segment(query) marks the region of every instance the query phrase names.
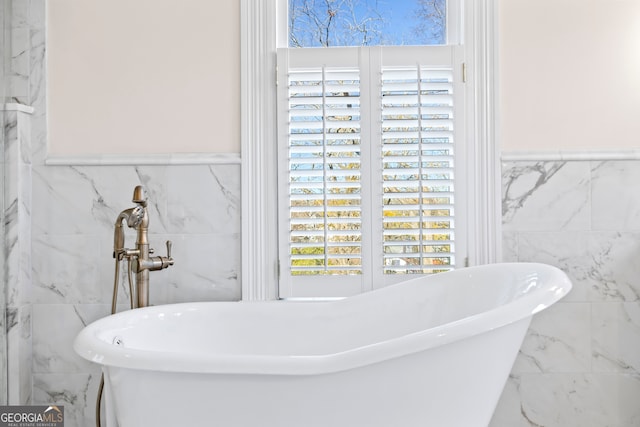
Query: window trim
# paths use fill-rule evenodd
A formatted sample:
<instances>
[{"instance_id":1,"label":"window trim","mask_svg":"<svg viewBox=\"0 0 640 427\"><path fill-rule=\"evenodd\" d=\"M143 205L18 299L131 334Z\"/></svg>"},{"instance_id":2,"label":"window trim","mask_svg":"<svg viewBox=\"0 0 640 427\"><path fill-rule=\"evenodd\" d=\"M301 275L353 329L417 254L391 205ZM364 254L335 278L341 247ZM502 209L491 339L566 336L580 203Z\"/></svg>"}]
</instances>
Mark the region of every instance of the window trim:
<instances>
[{"instance_id":1,"label":"window trim","mask_svg":"<svg viewBox=\"0 0 640 427\"><path fill-rule=\"evenodd\" d=\"M278 268L277 219L277 158L275 65L276 67L277 18L284 13L278 6L279 0L267 0L260 2L241 0L241 226L241 258L242 300L278 300ZM473 170L469 175L469 200L474 221L470 228L476 232L469 236L470 259L467 264L474 265L498 262L501 256L501 204L499 146L497 129L499 106L498 101L497 0L462 0L465 19L462 37L467 47L467 80L474 92L468 94L467 135L473 139L468 161Z\"/></svg>"}]
</instances>

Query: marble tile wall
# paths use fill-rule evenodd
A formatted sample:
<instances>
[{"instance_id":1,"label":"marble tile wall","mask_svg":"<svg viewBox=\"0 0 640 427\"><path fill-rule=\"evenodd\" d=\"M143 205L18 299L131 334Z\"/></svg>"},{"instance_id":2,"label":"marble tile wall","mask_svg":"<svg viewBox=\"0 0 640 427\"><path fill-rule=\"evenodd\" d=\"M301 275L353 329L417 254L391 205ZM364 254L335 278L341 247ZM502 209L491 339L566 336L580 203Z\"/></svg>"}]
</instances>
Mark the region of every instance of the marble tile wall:
<instances>
[{"instance_id":1,"label":"marble tile wall","mask_svg":"<svg viewBox=\"0 0 640 427\"><path fill-rule=\"evenodd\" d=\"M490 427L601 427L628 427L640 424L640 254L640 160L582 161L509 162L503 163L503 230L505 259L511 261L536 261L558 266L570 275L575 287L564 300L537 316L533 321Z\"/></svg>"},{"instance_id":2,"label":"marble tile wall","mask_svg":"<svg viewBox=\"0 0 640 427\"><path fill-rule=\"evenodd\" d=\"M543 426L547 427L628 426L640 424L640 301L640 263L634 262L640 255L640 194L634 188L640 180L640 161L579 161L571 162L514 162L503 165L504 244L506 260L546 262L567 271L575 284L571 294L560 303L536 317L525 340L490 427ZM211 166L155 166L65 167L35 166L33 176L33 284L32 288L33 358L33 401L65 403L70 419L79 426L92 425L99 371L76 356L69 345L82 326L108 313L112 270L111 253L113 221L120 210L130 206L131 189L138 182L148 186L152 205L152 243L159 248L167 237L173 239L176 267L152 277L152 302L159 304L173 301L239 299L239 165ZM126 293L121 288L120 299L126 302Z\"/></svg>"},{"instance_id":3,"label":"marble tile wall","mask_svg":"<svg viewBox=\"0 0 640 427\"><path fill-rule=\"evenodd\" d=\"M524 343L490 427L543 426L547 427L630 426L640 423L640 305L640 264L633 261L640 256L640 195L633 190L640 177L640 161L516 162L503 165L505 259L555 264L569 273L575 285L567 299L536 317ZM92 425L99 371L75 355L69 345L82 326L108 313L112 267L110 259L113 220L120 210L130 206L132 186L139 182L148 187L152 204L152 242L159 248L166 237L173 238L177 266L152 278L152 301L157 304L173 301L239 299L239 165L191 166L33 167L33 285L32 289L33 357L33 402L62 402L77 426ZM126 301L126 293L121 288L120 301Z\"/></svg>"}]
</instances>

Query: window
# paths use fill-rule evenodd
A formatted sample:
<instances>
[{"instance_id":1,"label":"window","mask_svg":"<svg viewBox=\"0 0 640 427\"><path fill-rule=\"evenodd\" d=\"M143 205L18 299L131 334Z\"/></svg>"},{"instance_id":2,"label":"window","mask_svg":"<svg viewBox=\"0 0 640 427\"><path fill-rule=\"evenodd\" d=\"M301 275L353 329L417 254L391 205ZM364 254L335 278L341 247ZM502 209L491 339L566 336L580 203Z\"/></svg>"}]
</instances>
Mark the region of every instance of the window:
<instances>
[{"instance_id":1,"label":"window","mask_svg":"<svg viewBox=\"0 0 640 427\"><path fill-rule=\"evenodd\" d=\"M437 45L432 46L337 47L327 48L282 48L278 51L280 297L342 296L357 293L406 279L408 274L433 274L455 268L460 259L466 259L464 200L457 195L464 193L464 156L456 154L464 151L464 91L460 85L464 50L461 46ZM290 45L299 46L302 39L316 40L323 46L339 43L339 34L352 34L351 28L361 28L365 34L376 32L359 24L353 8L342 32L331 21L340 15L330 7L335 3L323 1L320 7L311 0L290 0L290 31L301 19L309 30L289 38ZM436 19L440 33L434 36L436 41L444 39L444 26ZM315 6L318 10L303 9L300 5ZM444 1L427 2L444 7Z\"/></svg>"},{"instance_id":2,"label":"window","mask_svg":"<svg viewBox=\"0 0 640 427\"><path fill-rule=\"evenodd\" d=\"M267 0L260 2L242 1L242 103L242 285L243 299L249 300L278 298L278 266L279 257L277 227L278 216L276 188L288 180L277 171L276 150L278 138L272 123L276 123L275 46L288 46L287 35L277 31L276 21L286 22L286 3L282 0ZM466 265L465 253L470 265L499 261L500 209L499 153L495 139L496 96L495 89L496 40L494 30L497 9L493 0L459 0L464 6L464 22L459 14L464 36L457 40L451 38L451 29L456 26L446 22L449 44L464 44L466 49L467 81L462 91L455 89L459 82L454 82L454 97L464 97L464 105L457 104L454 119L466 118L462 128L456 123L457 131L464 131L465 149L456 148L454 155L455 167L454 175L456 196L453 214L469 213L470 225L465 231L457 218L455 224L454 248L456 265ZM362 216L362 226L364 231L382 222L366 214ZM348 294L341 288L333 289L320 279L326 295ZM371 92L362 84L367 82L367 72L360 71L360 97ZM361 168L361 185L369 185L368 168ZM366 253L373 245L362 244L363 266L370 257ZM370 128L360 123L361 146ZM360 110L362 122L369 104L361 99ZM359 281L366 284L353 292L370 289L368 276ZM453 71L459 78L462 70L454 64ZM459 247L461 235L466 242L466 248ZM460 136L454 133L454 144L460 143ZM363 208L372 197L363 197ZM387 274L385 280L401 275ZM392 56L385 52L382 56L390 60ZM449 22L453 15L449 3ZM454 51L455 61L461 59ZM282 296L296 295L284 292Z\"/></svg>"}]
</instances>

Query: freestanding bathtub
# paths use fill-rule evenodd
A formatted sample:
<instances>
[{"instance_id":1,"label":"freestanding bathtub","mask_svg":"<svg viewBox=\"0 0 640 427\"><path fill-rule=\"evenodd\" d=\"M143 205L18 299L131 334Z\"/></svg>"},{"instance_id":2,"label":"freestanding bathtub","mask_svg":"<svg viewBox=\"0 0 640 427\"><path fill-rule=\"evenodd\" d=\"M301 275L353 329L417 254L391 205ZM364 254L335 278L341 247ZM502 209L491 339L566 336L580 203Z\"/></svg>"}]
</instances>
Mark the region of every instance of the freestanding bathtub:
<instances>
[{"instance_id":1,"label":"freestanding bathtub","mask_svg":"<svg viewBox=\"0 0 640 427\"><path fill-rule=\"evenodd\" d=\"M98 320L85 328L76 339L73 347L81 356L103 366L108 427L214 426L237 427L487 427L532 316L562 298L572 288L567 276L558 269L542 264L512 263L468 268L411 280L357 296L330 302L217 302L164 305L128 311Z\"/></svg>"}]
</instances>

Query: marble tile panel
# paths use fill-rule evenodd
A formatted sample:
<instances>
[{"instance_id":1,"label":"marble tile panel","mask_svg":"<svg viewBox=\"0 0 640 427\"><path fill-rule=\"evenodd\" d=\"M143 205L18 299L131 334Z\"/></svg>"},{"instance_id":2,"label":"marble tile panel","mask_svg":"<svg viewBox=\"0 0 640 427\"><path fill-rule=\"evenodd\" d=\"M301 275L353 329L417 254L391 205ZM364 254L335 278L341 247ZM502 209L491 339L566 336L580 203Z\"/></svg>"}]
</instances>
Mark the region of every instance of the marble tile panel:
<instances>
[{"instance_id":1,"label":"marble tile panel","mask_svg":"<svg viewBox=\"0 0 640 427\"><path fill-rule=\"evenodd\" d=\"M11 1L11 28L24 28L29 26L30 1L15 0L17 1Z\"/></svg>"},{"instance_id":2,"label":"marble tile panel","mask_svg":"<svg viewBox=\"0 0 640 427\"><path fill-rule=\"evenodd\" d=\"M514 374L526 373L575 372L588 372L591 368L591 341L590 337L591 321L591 307L589 303L572 303L560 302L537 314L533 319L512 370Z\"/></svg>"},{"instance_id":3,"label":"marble tile panel","mask_svg":"<svg viewBox=\"0 0 640 427\"><path fill-rule=\"evenodd\" d=\"M3 134L4 150L4 168L17 166L19 160L20 140L18 136L18 118L19 114L17 111L7 110L2 110L3 118L3 126L2 130Z\"/></svg>"},{"instance_id":4,"label":"marble tile panel","mask_svg":"<svg viewBox=\"0 0 640 427\"><path fill-rule=\"evenodd\" d=\"M518 261L518 239L519 233L515 232L502 232L502 262L514 262Z\"/></svg>"},{"instance_id":5,"label":"marble tile panel","mask_svg":"<svg viewBox=\"0 0 640 427\"><path fill-rule=\"evenodd\" d=\"M10 194L16 190L14 185L9 185L5 195L13 198L5 200L5 213L4 217L5 225L5 250L4 259L7 303L11 306L18 306L29 302L29 287L32 275L31 238L31 231L30 224L31 214L30 199ZM16 177L10 179L21 181L24 178Z\"/></svg>"},{"instance_id":6,"label":"marble tile panel","mask_svg":"<svg viewBox=\"0 0 640 427\"><path fill-rule=\"evenodd\" d=\"M76 355L72 347L75 338L82 328L92 322L109 314L111 308L105 304L86 304L82 305L64 304L33 304L33 373L66 373L93 372L98 366Z\"/></svg>"},{"instance_id":7,"label":"marble tile panel","mask_svg":"<svg viewBox=\"0 0 640 427\"><path fill-rule=\"evenodd\" d=\"M562 301L569 302L589 301L589 275L592 270L592 263L589 251L589 234L584 232L568 231L566 232L528 232L518 233L518 261L525 262L540 262L555 266L566 272L573 284L572 290Z\"/></svg>"},{"instance_id":8,"label":"marble tile panel","mask_svg":"<svg viewBox=\"0 0 640 427\"><path fill-rule=\"evenodd\" d=\"M592 308L593 372L615 372L631 374L640 377L640 302L628 302L626 303L593 303Z\"/></svg>"},{"instance_id":9,"label":"marble tile panel","mask_svg":"<svg viewBox=\"0 0 640 427\"><path fill-rule=\"evenodd\" d=\"M19 27L13 27L11 31L11 68L10 72L12 76L22 78L25 83L24 88L28 89L28 82L30 59L30 28L27 26L23 26ZM29 94L27 93L19 93L12 91L12 96L24 96ZM15 4L20 2L12 2Z\"/></svg>"},{"instance_id":10,"label":"marble tile panel","mask_svg":"<svg viewBox=\"0 0 640 427\"><path fill-rule=\"evenodd\" d=\"M34 235L57 234L96 234L96 221L91 213L97 209L101 218L106 215L102 212L104 210L102 198L97 195L90 179L85 179L77 169L72 167L61 167L35 166L33 172L33 227ZM115 219L117 213L112 212L109 216Z\"/></svg>"},{"instance_id":11,"label":"marble tile panel","mask_svg":"<svg viewBox=\"0 0 640 427\"><path fill-rule=\"evenodd\" d=\"M149 212L154 232L162 232L165 228L166 206L165 167L139 167L119 166L105 167L46 166L34 168L34 231L38 234L49 234L54 233L63 234L112 233L116 218L121 211L133 206L131 200L134 187L141 184L147 189L149 200Z\"/></svg>"},{"instance_id":12,"label":"marble tile panel","mask_svg":"<svg viewBox=\"0 0 640 427\"><path fill-rule=\"evenodd\" d=\"M33 114L24 112L18 112L17 135L19 143L18 163L20 166L31 165L31 130ZM5 153L5 161L7 157ZM31 188L29 185L29 192Z\"/></svg>"},{"instance_id":13,"label":"marble tile panel","mask_svg":"<svg viewBox=\"0 0 640 427\"><path fill-rule=\"evenodd\" d=\"M24 404L30 404L32 396L32 308L30 304L17 307L10 307L7 311L7 342L8 390L8 402L13 405Z\"/></svg>"},{"instance_id":14,"label":"marble tile panel","mask_svg":"<svg viewBox=\"0 0 640 427\"><path fill-rule=\"evenodd\" d=\"M45 4L45 0L31 0L30 14L32 22L30 37L31 41L30 52L29 95L28 99L26 103L34 108L34 112L31 127L31 133L32 155L35 164L42 165L48 153L47 126L46 72L45 68L46 58Z\"/></svg>"},{"instance_id":15,"label":"marble tile panel","mask_svg":"<svg viewBox=\"0 0 640 427\"><path fill-rule=\"evenodd\" d=\"M100 252L97 247L98 237L90 235L43 235L33 237L33 258L32 301L37 304L64 303L68 304L77 303L107 303L111 301L109 287L99 284L99 260Z\"/></svg>"},{"instance_id":16,"label":"marble tile panel","mask_svg":"<svg viewBox=\"0 0 640 427\"><path fill-rule=\"evenodd\" d=\"M557 266L567 273L572 281L574 287L565 300L572 301L635 301L640 299L640 264L634 261L640 251L640 235L636 233L600 232L518 232L518 260L525 262L541 262Z\"/></svg>"},{"instance_id":17,"label":"marble tile panel","mask_svg":"<svg viewBox=\"0 0 640 427\"><path fill-rule=\"evenodd\" d=\"M225 235L211 234L207 235L191 235L173 236L173 256L176 264L153 278L155 284L150 299L153 304L199 301L239 300L241 296L240 269L240 238L238 234ZM166 287L158 289L159 285Z\"/></svg>"},{"instance_id":18,"label":"marble tile panel","mask_svg":"<svg viewBox=\"0 0 640 427\"><path fill-rule=\"evenodd\" d=\"M622 161L592 162L592 207L593 230L614 230L619 231L640 230L640 161L634 160Z\"/></svg>"},{"instance_id":19,"label":"marble tile panel","mask_svg":"<svg viewBox=\"0 0 640 427\"><path fill-rule=\"evenodd\" d=\"M5 80L7 84L7 97L10 101L25 105L29 105L28 100L29 80L23 76L15 75L6 76Z\"/></svg>"},{"instance_id":20,"label":"marble tile panel","mask_svg":"<svg viewBox=\"0 0 640 427\"><path fill-rule=\"evenodd\" d=\"M636 375L620 374L596 374L593 376L598 385L594 388L595 398L603 403L604 412L608 415L607 422L607 426L618 427L625 427L640 426L640 405L638 405L638 399L640 395L640 377Z\"/></svg>"},{"instance_id":21,"label":"marble tile panel","mask_svg":"<svg viewBox=\"0 0 640 427\"><path fill-rule=\"evenodd\" d=\"M29 0L29 24L32 29L45 29L46 21L46 11L45 6L46 0Z\"/></svg>"},{"instance_id":22,"label":"marble tile panel","mask_svg":"<svg viewBox=\"0 0 640 427\"><path fill-rule=\"evenodd\" d=\"M95 425L95 407L98 387L100 382L100 370L90 373L60 374L34 374L34 405L63 405L65 410L65 427L90 427Z\"/></svg>"},{"instance_id":23,"label":"marble tile panel","mask_svg":"<svg viewBox=\"0 0 640 427\"><path fill-rule=\"evenodd\" d=\"M520 376L511 374L508 379L503 390L498 403L488 427L532 427L532 424L522 415L522 403L520 393Z\"/></svg>"},{"instance_id":24,"label":"marble tile panel","mask_svg":"<svg viewBox=\"0 0 640 427\"><path fill-rule=\"evenodd\" d=\"M586 279L589 289L589 301L640 301L640 250L640 232L594 232L589 234L588 251L590 257L588 261L590 266Z\"/></svg>"},{"instance_id":25,"label":"marble tile panel","mask_svg":"<svg viewBox=\"0 0 640 427\"><path fill-rule=\"evenodd\" d=\"M7 355L8 351L6 334L7 328L6 322L7 316L7 309L5 301L0 301L0 386L0 405L6 405L8 402L8 386ZM0 31L2 27L0 23Z\"/></svg>"},{"instance_id":26,"label":"marble tile panel","mask_svg":"<svg viewBox=\"0 0 640 427\"><path fill-rule=\"evenodd\" d=\"M168 182L167 186L168 202L168 215L171 233L189 233L198 234L221 233L240 233L240 165L194 165L192 166L174 166L168 172Z\"/></svg>"},{"instance_id":27,"label":"marble tile panel","mask_svg":"<svg viewBox=\"0 0 640 427\"><path fill-rule=\"evenodd\" d=\"M588 162L517 162L503 165L502 181L503 193L502 201L503 227L504 231L531 231L588 230L590 226L590 171Z\"/></svg>"},{"instance_id":28,"label":"marble tile panel","mask_svg":"<svg viewBox=\"0 0 640 427\"><path fill-rule=\"evenodd\" d=\"M29 301L28 289L31 278L31 190L31 166L29 162L28 147L30 115L24 112L8 111L6 116L5 131L6 143L4 147L4 188L3 195L4 217L4 261L7 304L11 307L17 307L21 306Z\"/></svg>"},{"instance_id":29,"label":"marble tile panel","mask_svg":"<svg viewBox=\"0 0 640 427\"><path fill-rule=\"evenodd\" d=\"M534 426L555 427L628 427L637 425L640 411L636 398L640 392L640 378L628 375L593 374L587 373L557 374L525 374L510 377L489 427L530 427Z\"/></svg>"}]
</instances>

